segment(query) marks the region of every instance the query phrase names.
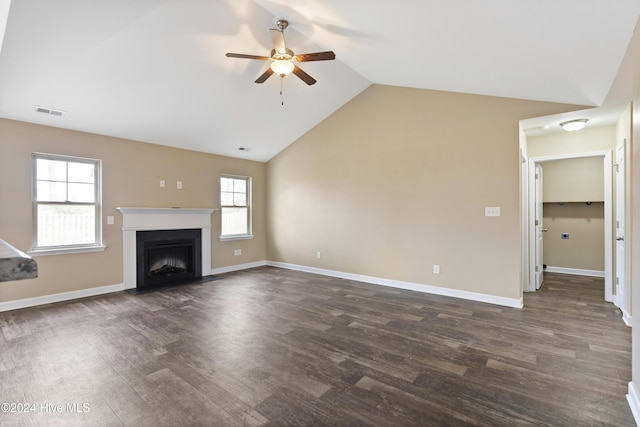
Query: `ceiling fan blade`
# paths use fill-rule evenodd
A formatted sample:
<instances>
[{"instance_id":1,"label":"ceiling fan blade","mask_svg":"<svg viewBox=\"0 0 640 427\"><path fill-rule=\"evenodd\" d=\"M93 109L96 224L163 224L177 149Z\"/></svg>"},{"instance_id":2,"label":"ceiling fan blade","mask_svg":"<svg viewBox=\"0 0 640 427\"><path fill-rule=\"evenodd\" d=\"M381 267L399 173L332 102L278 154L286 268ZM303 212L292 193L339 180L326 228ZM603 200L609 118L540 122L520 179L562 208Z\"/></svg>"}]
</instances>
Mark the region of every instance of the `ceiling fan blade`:
<instances>
[{"instance_id":1,"label":"ceiling fan blade","mask_svg":"<svg viewBox=\"0 0 640 427\"><path fill-rule=\"evenodd\" d=\"M307 84L312 85L316 83L316 80L297 66L294 66L293 73Z\"/></svg>"},{"instance_id":2,"label":"ceiling fan blade","mask_svg":"<svg viewBox=\"0 0 640 427\"><path fill-rule=\"evenodd\" d=\"M274 75L274 71L269 67L264 73L255 80L255 83L264 83L273 73Z\"/></svg>"},{"instance_id":3,"label":"ceiling fan blade","mask_svg":"<svg viewBox=\"0 0 640 427\"><path fill-rule=\"evenodd\" d=\"M245 54L231 53L226 53L225 57L226 55L227 57L240 58L249 59L264 60L269 60L270 58L265 56L249 55Z\"/></svg>"},{"instance_id":4,"label":"ceiling fan blade","mask_svg":"<svg viewBox=\"0 0 640 427\"><path fill-rule=\"evenodd\" d=\"M284 32L276 29L270 29L270 32L273 43L274 49L277 53L283 54L287 53L286 50L284 36Z\"/></svg>"},{"instance_id":5,"label":"ceiling fan blade","mask_svg":"<svg viewBox=\"0 0 640 427\"><path fill-rule=\"evenodd\" d=\"M324 52L320 52L303 54L299 54L295 56L297 62L321 61L326 60L334 60L336 56L333 51L326 51Z\"/></svg>"}]
</instances>

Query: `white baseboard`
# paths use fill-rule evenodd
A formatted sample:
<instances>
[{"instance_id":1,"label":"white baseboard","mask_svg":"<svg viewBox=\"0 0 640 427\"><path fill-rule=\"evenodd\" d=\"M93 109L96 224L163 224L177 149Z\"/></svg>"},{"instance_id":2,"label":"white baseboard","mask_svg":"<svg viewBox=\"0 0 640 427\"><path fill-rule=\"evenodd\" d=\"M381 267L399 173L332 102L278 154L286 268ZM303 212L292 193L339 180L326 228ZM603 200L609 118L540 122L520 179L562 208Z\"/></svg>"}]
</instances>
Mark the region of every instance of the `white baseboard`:
<instances>
[{"instance_id":1,"label":"white baseboard","mask_svg":"<svg viewBox=\"0 0 640 427\"><path fill-rule=\"evenodd\" d=\"M632 318L626 310L622 309L622 318L627 327L632 327Z\"/></svg>"},{"instance_id":2,"label":"white baseboard","mask_svg":"<svg viewBox=\"0 0 640 427\"><path fill-rule=\"evenodd\" d=\"M17 300L4 302L0 302L0 312L36 306L82 298L110 293L124 290L124 284L117 284L115 285L111 285L93 288L79 290L47 295L36 297Z\"/></svg>"},{"instance_id":3,"label":"white baseboard","mask_svg":"<svg viewBox=\"0 0 640 427\"><path fill-rule=\"evenodd\" d=\"M516 308L523 308L523 298L515 299L433 286L349 273L271 261L259 261L247 263L212 269L210 274L220 274L265 266L271 266L357 281L432 294L452 297ZM67 292L5 302L0 302L0 312L30 307L115 292L124 290L124 284L119 284Z\"/></svg>"},{"instance_id":4,"label":"white baseboard","mask_svg":"<svg viewBox=\"0 0 640 427\"><path fill-rule=\"evenodd\" d=\"M4 302L0 302L0 312L13 310L30 307L82 298L116 292L124 290L124 284L117 284L99 287L66 292ZM248 263L214 269L211 270L211 274L218 274L263 266L267 265L267 261L260 261L258 262Z\"/></svg>"},{"instance_id":5,"label":"white baseboard","mask_svg":"<svg viewBox=\"0 0 640 427\"><path fill-rule=\"evenodd\" d=\"M412 290L432 294L453 297L498 305L516 308L523 308L523 298L518 299L502 297L472 292L439 287L409 282L381 278L369 276L342 272L279 262L271 261L267 261L267 265L277 267L316 274L386 286L408 290Z\"/></svg>"},{"instance_id":6,"label":"white baseboard","mask_svg":"<svg viewBox=\"0 0 640 427\"><path fill-rule=\"evenodd\" d=\"M606 273L603 271L593 270L579 269L560 267L547 266L547 267L544 271L546 272L567 274L585 276L604 278Z\"/></svg>"},{"instance_id":7,"label":"white baseboard","mask_svg":"<svg viewBox=\"0 0 640 427\"><path fill-rule=\"evenodd\" d=\"M633 382L629 382L628 387L628 394L626 395L628 403L635 419L636 425L640 425L640 402L638 393L636 388Z\"/></svg>"},{"instance_id":8,"label":"white baseboard","mask_svg":"<svg viewBox=\"0 0 640 427\"><path fill-rule=\"evenodd\" d=\"M216 268L211 270L211 274L215 275L216 274L220 274L237 271L253 268L265 266L267 265L267 261L257 261L259 262L254 262L234 265L225 267Z\"/></svg>"}]
</instances>

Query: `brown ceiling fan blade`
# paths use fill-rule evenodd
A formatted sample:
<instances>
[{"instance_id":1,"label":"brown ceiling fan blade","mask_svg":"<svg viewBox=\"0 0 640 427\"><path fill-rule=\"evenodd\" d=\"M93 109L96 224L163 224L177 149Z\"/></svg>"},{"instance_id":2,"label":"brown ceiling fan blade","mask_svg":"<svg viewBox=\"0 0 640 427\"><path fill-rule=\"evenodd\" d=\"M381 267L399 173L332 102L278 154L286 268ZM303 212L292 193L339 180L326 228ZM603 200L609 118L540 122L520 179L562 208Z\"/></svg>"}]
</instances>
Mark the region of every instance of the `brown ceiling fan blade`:
<instances>
[{"instance_id":1,"label":"brown ceiling fan blade","mask_svg":"<svg viewBox=\"0 0 640 427\"><path fill-rule=\"evenodd\" d=\"M274 49L277 53L284 54L286 53L286 50L284 36L284 32L276 29L270 29L270 32L273 43Z\"/></svg>"},{"instance_id":2,"label":"brown ceiling fan blade","mask_svg":"<svg viewBox=\"0 0 640 427\"><path fill-rule=\"evenodd\" d=\"M312 85L316 83L316 80L297 66L294 66L293 73L307 84Z\"/></svg>"},{"instance_id":3,"label":"brown ceiling fan blade","mask_svg":"<svg viewBox=\"0 0 640 427\"><path fill-rule=\"evenodd\" d=\"M268 60L271 58L264 56L250 55L246 54L230 53L226 53L225 57L226 55L227 57L240 58L249 59L264 60Z\"/></svg>"},{"instance_id":4,"label":"brown ceiling fan blade","mask_svg":"<svg viewBox=\"0 0 640 427\"><path fill-rule=\"evenodd\" d=\"M333 51L326 51L324 52L320 52L303 54L299 54L295 56L297 62L321 61L326 60L334 60L336 56Z\"/></svg>"},{"instance_id":5,"label":"brown ceiling fan blade","mask_svg":"<svg viewBox=\"0 0 640 427\"><path fill-rule=\"evenodd\" d=\"M274 71L269 67L264 73L255 80L255 83L264 83L273 73L274 75Z\"/></svg>"}]
</instances>

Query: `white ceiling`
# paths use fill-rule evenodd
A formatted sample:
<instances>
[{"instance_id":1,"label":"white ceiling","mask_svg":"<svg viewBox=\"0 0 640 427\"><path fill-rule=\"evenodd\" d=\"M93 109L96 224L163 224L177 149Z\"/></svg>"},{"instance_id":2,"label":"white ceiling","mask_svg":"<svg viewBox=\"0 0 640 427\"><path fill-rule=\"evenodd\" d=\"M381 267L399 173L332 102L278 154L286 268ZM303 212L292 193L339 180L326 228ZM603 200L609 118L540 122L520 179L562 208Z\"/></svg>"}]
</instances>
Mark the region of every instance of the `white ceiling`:
<instances>
[{"instance_id":1,"label":"white ceiling","mask_svg":"<svg viewBox=\"0 0 640 427\"><path fill-rule=\"evenodd\" d=\"M0 55L0 117L261 161L267 161L373 83L595 106L602 105L622 60L640 12L639 0L376 0L110 0L12 0ZM299 65L319 82L310 87L292 75L284 79L281 99L279 77L273 76L262 85L252 83L268 66L265 62L224 57L226 52L268 55L272 47L269 32L277 18L287 18L292 24L285 33L287 46L299 54L333 49L338 59ZM66 111L62 118L35 112L35 105ZM8 0L0 0L0 35L6 13Z\"/></svg>"}]
</instances>

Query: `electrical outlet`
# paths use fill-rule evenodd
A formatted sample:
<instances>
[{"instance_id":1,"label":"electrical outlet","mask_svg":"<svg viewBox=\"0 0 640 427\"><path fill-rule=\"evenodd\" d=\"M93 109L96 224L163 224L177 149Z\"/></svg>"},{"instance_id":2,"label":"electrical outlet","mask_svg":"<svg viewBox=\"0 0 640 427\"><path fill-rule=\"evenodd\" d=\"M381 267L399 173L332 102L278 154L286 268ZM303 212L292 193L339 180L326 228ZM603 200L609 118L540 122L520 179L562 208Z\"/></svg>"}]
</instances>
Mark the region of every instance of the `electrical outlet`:
<instances>
[{"instance_id":1,"label":"electrical outlet","mask_svg":"<svg viewBox=\"0 0 640 427\"><path fill-rule=\"evenodd\" d=\"M162 178L159 182L160 187L163 188L165 187L165 180L162 180Z\"/></svg>"},{"instance_id":2,"label":"electrical outlet","mask_svg":"<svg viewBox=\"0 0 640 427\"><path fill-rule=\"evenodd\" d=\"M182 181L177 181L177 189L179 189L179 190L183 188L183 184Z\"/></svg>"},{"instance_id":3,"label":"electrical outlet","mask_svg":"<svg viewBox=\"0 0 640 427\"><path fill-rule=\"evenodd\" d=\"M316 253L316 257L317 259L321 259L322 257L321 251L317 251Z\"/></svg>"},{"instance_id":4,"label":"electrical outlet","mask_svg":"<svg viewBox=\"0 0 640 427\"><path fill-rule=\"evenodd\" d=\"M107 216L107 224L109 225L113 225L114 223L114 216Z\"/></svg>"},{"instance_id":5,"label":"electrical outlet","mask_svg":"<svg viewBox=\"0 0 640 427\"><path fill-rule=\"evenodd\" d=\"M436 264L434 264L433 267L433 273L436 274L440 274L440 266Z\"/></svg>"},{"instance_id":6,"label":"electrical outlet","mask_svg":"<svg viewBox=\"0 0 640 427\"><path fill-rule=\"evenodd\" d=\"M235 249L234 252L234 256L241 256L242 254L242 250L240 249Z\"/></svg>"}]
</instances>

